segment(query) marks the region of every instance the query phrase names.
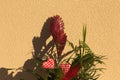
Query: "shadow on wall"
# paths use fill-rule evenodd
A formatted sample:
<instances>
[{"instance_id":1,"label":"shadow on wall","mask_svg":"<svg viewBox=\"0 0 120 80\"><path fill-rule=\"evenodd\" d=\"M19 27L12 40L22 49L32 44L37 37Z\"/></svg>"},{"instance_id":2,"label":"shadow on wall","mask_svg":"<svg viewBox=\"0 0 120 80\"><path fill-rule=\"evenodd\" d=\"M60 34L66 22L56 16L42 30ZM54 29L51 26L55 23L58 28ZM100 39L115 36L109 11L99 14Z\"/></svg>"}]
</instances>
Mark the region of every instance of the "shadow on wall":
<instances>
[{"instance_id":1,"label":"shadow on wall","mask_svg":"<svg viewBox=\"0 0 120 80\"><path fill-rule=\"evenodd\" d=\"M13 72L9 73L8 74L8 70L5 68L0 68L0 80L37 80L36 78L32 73L24 71L25 70L28 70L37 72L39 68L38 64L37 66L37 61L33 60L35 59L32 59L35 58L39 60L40 58L41 60L45 52L46 53L47 53L53 50L54 43L52 39L48 44L46 42L47 40L50 36L51 35L49 31L50 21L51 18L48 18L44 24L42 28L42 30L40 34L40 37L34 37L32 41L34 50L34 52L32 52L33 56L34 57L31 59L28 59L24 64L22 70L23 68L23 71L18 71L18 73L14 76L13 77ZM45 71L42 71L38 73L43 77L45 77L44 72ZM44 75L41 75L42 74Z\"/></svg>"}]
</instances>

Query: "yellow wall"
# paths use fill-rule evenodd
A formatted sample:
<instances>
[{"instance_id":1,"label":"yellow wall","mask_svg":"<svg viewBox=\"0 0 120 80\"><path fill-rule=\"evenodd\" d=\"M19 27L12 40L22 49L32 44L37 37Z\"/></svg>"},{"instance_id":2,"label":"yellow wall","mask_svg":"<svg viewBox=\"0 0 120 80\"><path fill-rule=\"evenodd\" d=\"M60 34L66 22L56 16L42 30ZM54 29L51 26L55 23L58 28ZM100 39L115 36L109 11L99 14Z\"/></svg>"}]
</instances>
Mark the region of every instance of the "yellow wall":
<instances>
[{"instance_id":1,"label":"yellow wall","mask_svg":"<svg viewBox=\"0 0 120 80\"><path fill-rule=\"evenodd\" d=\"M119 80L120 76L120 71L119 73L120 67L120 16L120 0L0 0L0 67L12 67L16 68L22 66L27 59L31 58L31 53L33 49L32 42L33 37L36 36L40 36L40 32L43 25L47 18L54 15L58 14L63 18L65 25L65 30L68 36L68 39L73 42L77 44L77 41L82 38L81 35L82 27L84 23L87 24L87 42L93 51L94 52L98 54L106 55L108 59L106 61L105 59L106 64L105 66L107 69L100 79L98 80Z\"/></svg>"}]
</instances>

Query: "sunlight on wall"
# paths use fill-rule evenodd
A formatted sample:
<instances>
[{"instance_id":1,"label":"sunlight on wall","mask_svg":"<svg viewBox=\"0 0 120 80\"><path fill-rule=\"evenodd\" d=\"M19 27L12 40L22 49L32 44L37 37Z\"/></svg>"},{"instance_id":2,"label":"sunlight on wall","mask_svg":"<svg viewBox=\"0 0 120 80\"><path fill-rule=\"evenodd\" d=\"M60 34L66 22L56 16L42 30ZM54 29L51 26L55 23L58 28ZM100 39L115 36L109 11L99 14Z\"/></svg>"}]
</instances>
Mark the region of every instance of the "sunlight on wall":
<instances>
[{"instance_id":1,"label":"sunlight on wall","mask_svg":"<svg viewBox=\"0 0 120 80\"><path fill-rule=\"evenodd\" d=\"M23 65L27 59L31 58L31 53L33 50L32 40L34 36L40 36L40 33L43 25L47 18L57 14L61 16L62 17L65 24L65 30L69 40L77 44L79 39L82 39L81 33L83 24L87 24L87 42L94 52L98 54L106 55L108 59L105 61L106 63L105 67L108 69L105 72L99 80L110 80L114 78L114 80L118 80L119 79L120 71L119 73L120 67L120 57L119 59L120 53L120 47L119 43L120 39L119 34L120 36L120 21L119 23L120 17L120 1L118 0L58 0L60 1L54 0L7 0L4 0L0 1L0 67L6 67L17 68Z\"/></svg>"}]
</instances>

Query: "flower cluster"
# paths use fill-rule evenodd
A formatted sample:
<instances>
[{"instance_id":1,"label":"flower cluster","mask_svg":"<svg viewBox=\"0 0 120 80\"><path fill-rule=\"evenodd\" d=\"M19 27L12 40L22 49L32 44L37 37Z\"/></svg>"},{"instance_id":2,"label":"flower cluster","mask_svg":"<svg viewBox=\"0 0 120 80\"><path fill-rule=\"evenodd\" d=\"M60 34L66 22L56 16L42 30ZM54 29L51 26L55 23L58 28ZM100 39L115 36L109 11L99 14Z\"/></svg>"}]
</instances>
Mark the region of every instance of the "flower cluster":
<instances>
[{"instance_id":1,"label":"flower cluster","mask_svg":"<svg viewBox=\"0 0 120 80\"><path fill-rule=\"evenodd\" d=\"M95 80L100 76L95 72L100 71L102 71L102 68L96 68L96 65L99 64L103 64L104 62L103 63L104 56L98 56L94 54L90 48L86 43L85 41L86 33L86 26L83 27L83 41L80 40L79 43L79 45L75 45L71 42L67 40L67 36L65 32L64 31L64 24L62 18L58 15L57 15L50 18L50 26L48 26L52 37L53 37L53 42L54 40L56 50L51 53L52 54L47 55L47 59L45 60L39 59L43 61L39 61L42 63L40 68L46 71L46 73L47 77L43 79L40 75L38 78L38 80ZM63 50L64 50L66 43L67 41L73 50L71 50L63 54ZM46 56L47 52L45 55Z\"/></svg>"}]
</instances>

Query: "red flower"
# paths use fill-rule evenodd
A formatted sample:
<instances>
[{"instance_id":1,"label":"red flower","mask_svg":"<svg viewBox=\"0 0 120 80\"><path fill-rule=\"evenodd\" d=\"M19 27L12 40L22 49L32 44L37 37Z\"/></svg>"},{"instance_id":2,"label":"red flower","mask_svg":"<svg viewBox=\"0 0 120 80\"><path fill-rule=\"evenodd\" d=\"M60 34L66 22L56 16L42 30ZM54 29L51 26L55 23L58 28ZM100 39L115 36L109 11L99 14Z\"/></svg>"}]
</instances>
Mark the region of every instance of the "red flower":
<instances>
[{"instance_id":1,"label":"red flower","mask_svg":"<svg viewBox=\"0 0 120 80\"><path fill-rule=\"evenodd\" d=\"M74 77L76 76L79 71L81 66L79 64L77 65L71 66L70 69L62 79L63 80L69 80Z\"/></svg>"},{"instance_id":2,"label":"red flower","mask_svg":"<svg viewBox=\"0 0 120 80\"><path fill-rule=\"evenodd\" d=\"M63 28L64 24L62 20L59 15L57 15L52 17L51 16L50 27L50 31L53 37L53 39L56 45L57 49L58 56L59 55L61 55L66 43L67 37L65 33L64 32L64 26Z\"/></svg>"},{"instance_id":3,"label":"red flower","mask_svg":"<svg viewBox=\"0 0 120 80\"><path fill-rule=\"evenodd\" d=\"M43 62L42 67L46 69L53 69L54 67L54 60L50 58L47 58L49 59L45 62Z\"/></svg>"},{"instance_id":4,"label":"red flower","mask_svg":"<svg viewBox=\"0 0 120 80\"><path fill-rule=\"evenodd\" d=\"M64 73L64 75L68 72L70 68L70 64L66 63L67 64L60 64L60 67Z\"/></svg>"},{"instance_id":5,"label":"red flower","mask_svg":"<svg viewBox=\"0 0 120 80\"><path fill-rule=\"evenodd\" d=\"M69 79L65 77L66 78L61 79L64 80L71 80Z\"/></svg>"}]
</instances>

